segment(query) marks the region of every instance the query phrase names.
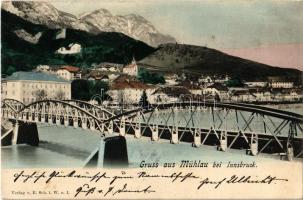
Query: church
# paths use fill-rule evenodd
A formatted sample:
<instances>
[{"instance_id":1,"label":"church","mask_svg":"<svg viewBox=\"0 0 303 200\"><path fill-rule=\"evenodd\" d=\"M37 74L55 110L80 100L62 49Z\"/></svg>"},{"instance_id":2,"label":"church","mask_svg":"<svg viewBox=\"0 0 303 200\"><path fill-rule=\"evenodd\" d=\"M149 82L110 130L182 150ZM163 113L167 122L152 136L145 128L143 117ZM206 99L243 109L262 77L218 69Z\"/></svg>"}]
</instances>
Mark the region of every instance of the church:
<instances>
[{"instance_id":1,"label":"church","mask_svg":"<svg viewBox=\"0 0 303 200\"><path fill-rule=\"evenodd\" d=\"M123 73L124 73L131 76L137 76L138 74L138 68L135 58L133 58L132 62L124 67L123 69Z\"/></svg>"}]
</instances>

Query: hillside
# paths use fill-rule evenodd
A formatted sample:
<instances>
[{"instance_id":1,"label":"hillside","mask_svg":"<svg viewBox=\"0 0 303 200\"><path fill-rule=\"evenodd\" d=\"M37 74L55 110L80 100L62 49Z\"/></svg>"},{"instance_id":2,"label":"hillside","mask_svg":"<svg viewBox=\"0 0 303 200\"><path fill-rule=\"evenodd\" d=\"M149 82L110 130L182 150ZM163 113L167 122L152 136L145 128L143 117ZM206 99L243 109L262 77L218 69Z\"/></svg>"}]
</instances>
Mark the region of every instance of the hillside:
<instances>
[{"instance_id":1,"label":"hillside","mask_svg":"<svg viewBox=\"0 0 303 200\"><path fill-rule=\"evenodd\" d=\"M94 35L84 31L69 29L66 30L66 38L56 39L57 36L60 31L59 29L50 29L43 25L34 24L1 9L1 28L2 34L1 38L2 46L2 73L7 75L19 70L30 70L39 64L47 64L51 65L66 64L78 66L83 68L91 66L93 63L108 62L122 63L124 64L130 62L133 56L137 59L141 59L153 52L155 49L138 40L135 40L121 33L111 32L102 32L96 35ZM66 47L72 43L76 43L80 44L82 48L80 53L71 55L67 55L55 54L55 51L61 47Z\"/></svg>"},{"instance_id":2,"label":"hillside","mask_svg":"<svg viewBox=\"0 0 303 200\"><path fill-rule=\"evenodd\" d=\"M163 72L172 72L187 73L189 72L198 76L202 74L227 74L233 77L238 77L247 80L266 80L267 76L283 76L290 79L294 79L298 82L302 82L302 71L291 69L275 67L240 58L229 55L211 48L190 45L176 44L165 44L160 46L154 53L139 61L140 65L146 68Z\"/></svg>"}]
</instances>

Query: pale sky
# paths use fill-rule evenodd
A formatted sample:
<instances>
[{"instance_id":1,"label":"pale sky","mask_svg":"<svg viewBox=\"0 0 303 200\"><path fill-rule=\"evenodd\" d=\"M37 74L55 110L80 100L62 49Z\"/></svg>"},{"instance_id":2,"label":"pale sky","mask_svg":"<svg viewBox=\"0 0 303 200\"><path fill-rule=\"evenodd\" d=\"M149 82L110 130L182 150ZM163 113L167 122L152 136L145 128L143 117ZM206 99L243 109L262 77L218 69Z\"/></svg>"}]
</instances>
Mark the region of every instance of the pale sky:
<instances>
[{"instance_id":1,"label":"pale sky","mask_svg":"<svg viewBox=\"0 0 303 200\"><path fill-rule=\"evenodd\" d=\"M237 55L241 55L242 49L245 49L245 53L246 57L251 54L246 49L251 49L256 50L256 48L269 49L266 51L271 51L271 46L278 47L290 46L296 51L298 44L299 57L291 58L289 62L280 64L286 66L303 67L302 53L303 35L303 1L275 0L276 1L250 0L227 0L169 0L70 0L53 0L52 4L60 10L68 12L76 15L102 8L108 9L112 13L116 15L121 15L133 13L141 15L151 22L161 33L168 34L176 38L179 43L200 45L223 50L238 49ZM275 55L265 55L271 57L275 57Z\"/></svg>"}]
</instances>

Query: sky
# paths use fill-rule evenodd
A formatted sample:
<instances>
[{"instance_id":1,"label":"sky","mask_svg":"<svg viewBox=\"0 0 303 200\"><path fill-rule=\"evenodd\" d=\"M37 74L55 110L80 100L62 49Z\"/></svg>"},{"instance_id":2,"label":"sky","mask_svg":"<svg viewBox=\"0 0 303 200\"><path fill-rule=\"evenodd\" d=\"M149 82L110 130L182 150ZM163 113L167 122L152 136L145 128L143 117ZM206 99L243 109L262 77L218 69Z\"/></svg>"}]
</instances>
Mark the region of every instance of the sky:
<instances>
[{"instance_id":1,"label":"sky","mask_svg":"<svg viewBox=\"0 0 303 200\"><path fill-rule=\"evenodd\" d=\"M52 0L52 4L59 9L76 15L102 8L108 9L112 13L116 15L121 15L133 13L141 15L151 22L161 33L168 34L176 38L179 43L191 44L215 48L237 56L243 57L277 66L297 68L303 70L303 37L303 1L276 0L272 1L266 0L181 0L92 0Z\"/></svg>"}]
</instances>

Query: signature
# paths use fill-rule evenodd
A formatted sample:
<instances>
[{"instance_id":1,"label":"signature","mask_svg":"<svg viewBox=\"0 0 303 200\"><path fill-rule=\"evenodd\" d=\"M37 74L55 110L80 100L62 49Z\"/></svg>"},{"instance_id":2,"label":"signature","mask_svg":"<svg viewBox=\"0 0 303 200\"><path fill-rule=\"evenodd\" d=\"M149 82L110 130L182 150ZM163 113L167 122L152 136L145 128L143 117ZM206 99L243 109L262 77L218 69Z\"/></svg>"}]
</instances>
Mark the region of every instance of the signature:
<instances>
[{"instance_id":1,"label":"signature","mask_svg":"<svg viewBox=\"0 0 303 200\"><path fill-rule=\"evenodd\" d=\"M126 182L122 187L112 186L108 187L106 190L102 189L98 189L97 187L92 187L88 184L84 184L84 185L78 188L77 188L76 192L74 196L75 197L79 196L81 194L85 196L86 197L90 195L91 194L103 194L104 197L111 194L113 196L114 196L121 193L144 193L144 194L156 192L156 191L152 189L152 186L145 186L141 189L131 189Z\"/></svg>"},{"instance_id":2,"label":"signature","mask_svg":"<svg viewBox=\"0 0 303 200\"><path fill-rule=\"evenodd\" d=\"M229 178L225 177L216 181L212 180L211 181L208 177L202 180L197 188L198 190L202 188L203 186L208 185L213 185L215 189L216 189L224 183L229 184L273 184L279 181L283 181L287 183L288 179L277 178L277 177L269 175L264 178L258 179L259 178L254 178L251 176L241 176L233 175Z\"/></svg>"}]
</instances>

